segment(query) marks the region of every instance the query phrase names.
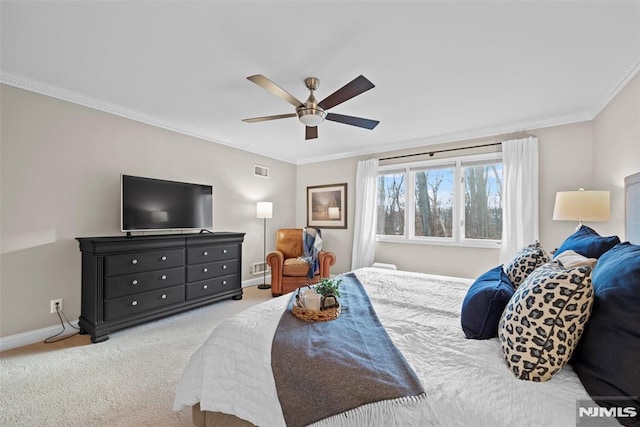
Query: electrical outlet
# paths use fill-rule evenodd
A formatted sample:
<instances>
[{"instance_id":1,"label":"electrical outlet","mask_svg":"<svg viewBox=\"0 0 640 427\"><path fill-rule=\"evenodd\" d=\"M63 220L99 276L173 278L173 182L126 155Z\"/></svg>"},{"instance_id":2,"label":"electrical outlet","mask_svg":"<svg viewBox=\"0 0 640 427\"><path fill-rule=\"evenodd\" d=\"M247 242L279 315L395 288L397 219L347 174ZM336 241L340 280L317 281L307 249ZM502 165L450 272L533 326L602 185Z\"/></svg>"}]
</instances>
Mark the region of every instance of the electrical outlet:
<instances>
[{"instance_id":1,"label":"electrical outlet","mask_svg":"<svg viewBox=\"0 0 640 427\"><path fill-rule=\"evenodd\" d=\"M50 313L53 314L57 313L56 306L57 303L58 305L58 307L61 311L63 309L62 304L63 303L63 299L56 299L50 301Z\"/></svg>"}]
</instances>

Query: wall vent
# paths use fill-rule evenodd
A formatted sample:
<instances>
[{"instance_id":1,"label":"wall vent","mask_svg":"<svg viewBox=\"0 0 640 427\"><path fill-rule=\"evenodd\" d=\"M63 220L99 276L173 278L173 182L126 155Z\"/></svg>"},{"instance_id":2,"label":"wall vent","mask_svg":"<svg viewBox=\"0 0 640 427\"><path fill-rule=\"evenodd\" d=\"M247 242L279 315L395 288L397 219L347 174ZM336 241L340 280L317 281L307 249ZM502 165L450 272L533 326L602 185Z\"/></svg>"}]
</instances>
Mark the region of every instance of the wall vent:
<instances>
[{"instance_id":1,"label":"wall vent","mask_svg":"<svg viewBox=\"0 0 640 427\"><path fill-rule=\"evenodd\" d=\"M271 270L266 262L259 262L257 263L253 263L251 273L254 275L262 274L266 271L267 273Z\"/></svg>"}]
</instances>

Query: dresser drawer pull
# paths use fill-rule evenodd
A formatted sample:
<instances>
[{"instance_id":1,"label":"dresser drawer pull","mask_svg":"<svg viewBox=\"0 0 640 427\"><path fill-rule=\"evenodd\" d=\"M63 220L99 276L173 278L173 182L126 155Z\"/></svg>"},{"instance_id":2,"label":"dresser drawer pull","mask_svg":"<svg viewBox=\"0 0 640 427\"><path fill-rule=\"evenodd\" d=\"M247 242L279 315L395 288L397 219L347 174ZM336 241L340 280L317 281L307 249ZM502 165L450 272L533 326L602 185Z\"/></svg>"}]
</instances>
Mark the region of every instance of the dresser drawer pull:
<instances>
[{"instance_id":1,"label":"dresser drawer pull","mask_svg":"<svg viewBox=\"0 0 640 427\"><path fill-rule=\"evenodd\" d=\"M135 300L131 302L131 306L135 306L139 303Z\"/></svg>"},{"instance_id":2,"label":"dresser drawer pull","mask_svg":"<svg viewBox=\"0 0 640 427\"><path fill-rule=\"evenodd\" d=\"M161 278L161 280L166 280L167 276L166 275L162 275Z\"/></svg>"},{"instance_id":3,"label":"dresser drawer pull","mask_svg":"<svg viewBox=\"0 0 640 427\"><path fill-rule=\"evenodd\" d=\"M227 253L227 249L225 249L221 251L223 252L221 253L226 254Z\"/></svg>"},{"instance_id":4,"label":"dresser drawer pull","mask_svg":"<svg viewBox=\"0 0 640 427\"><path fill-rule=\"evenodd\" d=\"M134 279L132 282L132 285L137 285L138 283L138 281Z\"/></svg>"},{"instance_id":5,"label":"dresser drawer pull","mask_svg":"<svg viewBox=\"0 0 640 427\"><path fill-rule=\"evenodd\" d=\"M208 285L203 285L203 289L205 290L208 289Z\"/></svg>"},{"instance_id":6,"label":"dresser drawer pull","mask_svg":"<svg viewBox=\"0 0 640 427\"><path fill-rule=\"evenodd\" d=\"M134 259L130 262L134 265L136 265L138 262L138 260L136 259Z\"/></svg>"},{"instance_id":7,"label":"dresser drawer pull","mask_svg":"<svg viewBox=\"0 0 640 427\"><path fill-rule=\"evenodd\" d=\"M223 285L226 285L227 283L226 279L225 281L224 279L222 282Z\"/></svg>"},{"instance_id":8,"label":"dresser drawer pull","mask_svg":"<svg viewBox=\"0 0 640 427\"><path fill-rule=\"evenodd\" d=\"M167 257L166 256L162 256L161 259L161 261L163 261L167 260Z\"/></svg>"},{"instance_id":9,"label":"dresser drawer pull","mask_svg":"<svg viewBox=\"0 0 640 427\"><path fill-rule=\"evenodd\" d=\"M222 268L223 269L227 269L227 265L223 265Z\"/></svg>"},{"instance_id":10,"label":"dresser drawer pull","mask_svg":"<svg viewBox=\"0 0 640 427\"><path fill-rule=\"evenodd\" d=\"M168 298L167 297L167 295L166 294L162 294L161 298L164 299Z\"/></svg>"},{"instance_id":11,"label":"dresser drawer pull","mask_svg":"<svg viewBox=\"0 0 640 427\"><path fill-rule=\"evenodd\" d=\"M208 252L206 251L204 251L203 254L203 256L208 256Z\"/></svg>"},{"instance_id":12,"label":"dresser drawer pull","mask_svg":"<svg viewBox=\"0 0 640 427\"><path fill-rule=\"evenodd\" d=\"M203 272L206 272L204 273L208 272L208 268L203 268Z\"/></svg>"}]
</instances>

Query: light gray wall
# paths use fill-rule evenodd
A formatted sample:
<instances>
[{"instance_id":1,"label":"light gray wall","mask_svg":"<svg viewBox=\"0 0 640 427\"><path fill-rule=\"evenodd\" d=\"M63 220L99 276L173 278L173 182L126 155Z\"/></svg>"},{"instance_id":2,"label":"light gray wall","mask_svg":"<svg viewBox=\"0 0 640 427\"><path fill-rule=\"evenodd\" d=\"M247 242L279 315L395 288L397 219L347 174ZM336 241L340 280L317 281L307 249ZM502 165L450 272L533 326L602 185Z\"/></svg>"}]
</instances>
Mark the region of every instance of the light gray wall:
<instances>
[{"instance_id":1,"label":"light gray wall","mask_svg":"<svg viewBox=\"0 0 640 427\"><path fill-rule=\"evenodd\" d=\"M637 73L600 113L593 121L595 139L593 162L594 180L602 189L611 191L611 221L598 227L601 232L608 235L616 234L623 238L624 234L624 177L640 171L640 73Z\"/></svg>"},{"instance_id":2,"label":"light gray wall","mask_svg":"<svg viewBox=\"0 0 640 427\"><path fill-rule=\"evenodd\" d=\"M540 241L545 248L549 250L557 248L567 236L574 232L578 222L566 221L556 221L552 220L556 191L576 190L580 188L593 189L594 184L590 165L593 161L593 140L592 121L575 124L538 129L532 132L539 138L539 209ZM588 224L597 229L596 224Z\"/></svg>"},{"instance_id":3,"label":"light gray wall","mask_svg":"<svg viewBox=\"0 0 640 427\"><path fill-rule=\"evenodd\" d=\"M323 249L336 253L336 263L331 270L331 274L343 273L351 270L351 256L353 236L353 226L355 218L355 170L357 163L357 158L343 159L302 165L298 165L296 192L297 196L296 209L296 226L304 228L307 224L307 186L338 184L347 183L347 229L322 229Z\"/></svg>"},{"instance_id":4,"label":"light gray wall","mask_svg":"<svg viewBox=\"0 0 640 427\"><path fill-rule=\"evenodd\" d=\"M69 319L77 319L80 313L80 254L75 237L120 235L120 173L210 184L214 186L214 231L237 231L246 233L243 249L243 280L255 278L249 272L252 263L263 260L263 221L256 218L256 201L274 202L274 217L267 223L269 228L267 248L274 247L274 229L291 225L295 220L296 166L226 146L194 138L37 94L3 85L1 89L1 210L0 337L56 325L57 316L48 312L50 299L63 298L65 313ZM253 175L254 162L269 167L270 179L264 179Z\"/></svg>"}]
</instances>

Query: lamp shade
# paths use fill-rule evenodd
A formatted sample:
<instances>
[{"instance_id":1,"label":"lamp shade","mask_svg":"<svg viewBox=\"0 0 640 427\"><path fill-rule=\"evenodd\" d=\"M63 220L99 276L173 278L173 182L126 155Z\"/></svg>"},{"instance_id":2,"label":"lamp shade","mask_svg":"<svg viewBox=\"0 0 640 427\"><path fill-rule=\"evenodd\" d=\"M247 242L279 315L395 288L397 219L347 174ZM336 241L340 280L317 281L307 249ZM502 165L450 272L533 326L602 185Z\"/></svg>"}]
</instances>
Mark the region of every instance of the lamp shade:
<instances>
[{"instance_id":1,"label":"lamp shade","mask_svg":"<svg viewBox=\"0 0 640 427\"><path fill-rule=\"evenodd\" d=\"M273 204L270 202L258 202L256 208L257 218L272 218L272 210Z\"/></svg>"},{"instance_id":2,"label":"lamp shade","mask_svg":"<svg viewBox=\"0 0 640 427\"><path fill-rule=\"evenodd\" d=\"M577 191L569 191L557 192L556 196L553 216L553 220L592 221L608 221L610 218L610 191L586 191L581 189Z\"/></svg>"}]
</instances>

